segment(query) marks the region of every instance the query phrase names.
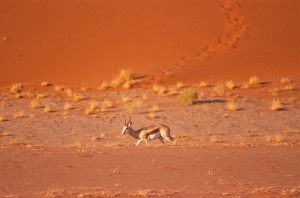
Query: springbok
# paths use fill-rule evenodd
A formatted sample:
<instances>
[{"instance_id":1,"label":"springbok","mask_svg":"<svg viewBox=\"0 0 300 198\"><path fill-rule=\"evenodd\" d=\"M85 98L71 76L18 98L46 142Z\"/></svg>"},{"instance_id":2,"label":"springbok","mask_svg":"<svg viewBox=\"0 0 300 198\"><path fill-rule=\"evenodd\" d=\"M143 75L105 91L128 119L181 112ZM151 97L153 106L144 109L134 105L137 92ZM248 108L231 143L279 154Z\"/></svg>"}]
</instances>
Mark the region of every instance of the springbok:
<instances>
[{"instance_id":1,"label":"springbok","mask_svg":"<svg viewBox=\"0 0 300 198\"><path fill-rule=\"evenodd\" d=\"M124 135L128 133L130 136L138 140L135 146L139 146L142 141L145 141L146 145L148 145L148 141L151 140L155 139L159 139L162 144L166 143L163 141L166 140L173 143L174 144L176 144L176 141L174 141L170 134L170 129L168 126L161 124L154 125L149 127L145 127L137 130L133 130L131 127L132 123L131 118L129 115L130 119L126 124L126 119L124 114L124 120L125 120L124 124L122 123L121 123L123 127L121 134Z\"/></svg>"}]
</instances>

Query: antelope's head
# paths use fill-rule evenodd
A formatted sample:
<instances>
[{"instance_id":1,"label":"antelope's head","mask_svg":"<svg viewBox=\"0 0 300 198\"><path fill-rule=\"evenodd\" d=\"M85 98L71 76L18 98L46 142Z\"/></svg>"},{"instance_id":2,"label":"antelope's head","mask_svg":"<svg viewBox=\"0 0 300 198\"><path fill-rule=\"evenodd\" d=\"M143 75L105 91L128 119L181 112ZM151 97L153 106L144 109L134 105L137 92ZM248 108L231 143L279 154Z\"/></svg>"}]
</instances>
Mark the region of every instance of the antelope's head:
<instances>
[{"instance_id":1,"label":"antelope's head","mask_svg":"<svg viewBox=\"0 0 300 198\"><path fill-rule=\"evenodd\" d=\"M122 130L121 134L124 135L129 131L127 130L131 127L132 123L130 115L129 118L130 118L128 122L126 122L126 119L124 114L124 123L125 124L121 123L123 127Z\"/></svg>"}]
</instances>

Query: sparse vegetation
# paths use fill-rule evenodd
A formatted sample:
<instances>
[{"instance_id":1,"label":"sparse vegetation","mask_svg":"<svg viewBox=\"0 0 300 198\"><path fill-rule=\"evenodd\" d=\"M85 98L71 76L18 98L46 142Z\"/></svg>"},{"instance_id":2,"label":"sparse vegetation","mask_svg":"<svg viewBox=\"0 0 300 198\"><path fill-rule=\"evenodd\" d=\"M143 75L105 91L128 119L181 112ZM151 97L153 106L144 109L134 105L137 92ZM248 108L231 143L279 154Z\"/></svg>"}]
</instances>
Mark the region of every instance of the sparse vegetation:
<instances>
[{"instance_id":1,"label":"sparse vegetation","mask_svg":"<svg viewBox=\"0 0 300 198\"><path fill-rule=\"evenodd\" d=\"M69 103L65 103L63 107L64 110L68 110L73 109L73 106Z\"/></svg>"},{"instance_id":2,"label":"sparse vegetation","mask_svg":"<svg viewBox=\"0 0 300 198\"><path fill-rule=\"evenodd\" d=\"M14 84L10 87L10 91L14 94L18 93L22 91L23 85L20 83L16 84Z\"/></svg>"},{"instance_id":3,"label":"sparse vegetation","mask_svg":"<svg viewBox=\"0 0 300 198\"><path fill-rule=\"evenodd\" d=\"M146 116L150 119L154 119L157 118L156 113L152 112L148 112L150 113Z\"/></svg>"},{"instance_id":4,"label":"sparse vegetation","mask_svg":"<svg viewBox=\"0 0 300 198\"><path fill-rule=\"evenodd\" d=\"M114 107L113 102L112 101L108 99L104 99L101 103L101 107L110 108Z\"/></svg>"},{"instance_id":5,"label":"sparse vegetation","mask_svg":"<svg viewBox=\"0 0 300 198\"><path fill-rule=\"evenodd\" d=\"M280 81L281 84L287 84L292 83L292 80L290 78L284 77L286 78L282 78Z\"/></svg>"},{"instance_id":6,"label":"sparse vegetation","mask_svg":"<svg viewBox=\"0 0 300 198\"><path fill-rule=\"evenodd\" d=\"M203 88L208 86L207 82L203 81L201 81L199 85L200 88Z\"/></svg>"},{"instance_id":7,"label":"sparse vegetation","mask_svg":"<svg viewBox=\"0 0 300 198\"><path fill-rule=\"evenodd\" d=\"M99 107L99 103L94 101L92 102L90 102L90 103L86 110L85 111L86 114L92 114L97 112L95 111L97 111Z\"/></svg>"},{"instance_id":8,"label":"sparse vegetation","mask_svg":"<svg viewBox=\"0 0 300 198\"><path fill-rule=\"evenodd\" d=\"M132 85L131 81L133 80L133 77L131 69L121 69L117 77L116 78L112 80L111 85L111 86L115 88L121 86L121 85L125 88L130 88Z\"/></svg>"},{"instance_id":9,"label":"sparse vegetation","mask_svg":"<svg viewBox=\"0 0 300 198\"><path fill-rule=\"evenodd\" d=\"M252 76L249 81L249 85L252 86L259 86L260 85L260 81L258 77L256 76Z\"/></svg>"},{"instance_id":10,"label":"sparse vegetation","mask_svg":"<svg viewBox=\"0 0 300 198\"><path fill-rule=\"evenodd\" d=\"M41 108L42 106L42 105L39 101L35 100L34 100L32 101L31 102L31 107L34 108Z\"/></svg>"},{"instance_id":11,"label":"sparse vegetation","mask_svg":"<svg viewBox=\"0 0 300 198\"><path fill-rule=\"evenodd\" d=\"M233 100L229 100L226 104L227 108L232 111L234 111L238 110L238 108L237 103Z\"/></svg>"},{"instance_id":12,"label":"sparse vegetation","mask_svg":"<svg viewBox=\"0 0 300 198\"><path fill-rule=\"evenodd\" d=\"M214 92L219 96L223 96L225 92L225 88L224 85L220 84L218 85L216 85L213 89Z\"/></svg>"},{"instance_id":13,"label":"sparse vegetation","mask_svg":"<svg viewBox=\"0 0 300 198\"><path fill-rule=\"evenodd\" d=\"M38 94L36 97L36 98L41 99L42 98L46 98L48 96L45 94Z\"/></svg>"},{"instance_id":14,"label":"sparse vegetation","mask_svg":"<svg viewBox=\"0 0 300 198\"><path fill-rule=\"evenodd\" d=\"M24 97L23 94L19 94L19 93L14 96L16 97L14 98L19 99Z\"/></svg>"},{"instance_id":15,"label":"sparse vegetation","mask_svg":"<svg viewBox=\"0 0 300 198\"><path fill-rule=\"evenodd\" d=\"M151 112L158 112L160 109L158 105L153 105L151 109Z\"/></svg>"},{"instance_id":16,"label":"sparse vegetation","mask_svg":"<svg viewBox=\"0 0 300 198\"><path fill-rule=\"evenodd\" d=\"M212 136L210 139L211 144L212 143L217 143L221 141L216 137L218 136Z\"/></svg>"},{"instance_id":17,"label":"sparse vegetation","mask_svg":"<svg viewBox=\"0 0 300 198\"><path fill-rule=\"evenodd\" d=\"M65 89L65 87L61 85L56 85L54 88L55 91L64 91Z\"/></svg>"},{"instance_id":18,"label":"sparse vegetation","mask_svg":"<svg viewBox=\"0 0 300 198\"><path fill-rule=\"evenodd\" d=\"M25 116L25 115L24 111L17 111L14 115L15 118L24 118Z\"/></svg>"},{"instance_id":19,"label":"sparse vegetation","mask_svg":"<svg viewBox=\"0 0 300 198\"><path fill-rule=\"evenodd\" d=\"M78 102L84 100L84 96L82 94L74 93L72 96L72 101L74 102Z\"/></svg>"},{"instance_id":20,"label":"sparse vegetation","mask_svg":"<svg viewBox=\"0 0 300 198\"><path fill-rule=\"evenodd\" d=\"M180 89L185 87L185 85L183 83L179 82L177 82L176 87L176 88Z\"/></svg>"},{"instance_id":21,"label":"sparse vegetation","mask_svg":"<svg viewBox=\"0 0 300 198\"><path fill-rule=\"evenodd\" d=\"M267 139L268 142L276 143L280 143L284 142L284 138L285 139L283 135L284 134L278 133L277 133L273 136L268 136Z\"/></svg>"},{"instance_id":22,"label":"sparse vegetation","mask_svg":"<svg viewBox=\"0 0 300 198\"><path fill-rule=\"evenodd\" d=\"M122 99L123 103L126 103L131 101L130 97L128 96L123 96Z\"/></svg>"},{"instance_id":23,"label":"sparse vegetation","mask_svg":"<svg viewBox=\"0 0 300 198\"><path fill-rule=\"evenodd\" d=\"M46 82L42 82L41 85L43 87L47 87L51 85L50 83Z\"/></svg>"},{"instance_id":24,"label":"sparse vegetation","mask_svg":"<svg viewBox=\"0 0 300 198\"><path fill-rule=\"evenodd\" d=\"M273 101L271 107L272 112L273 111L277 111L282 109L282 104L280 100L278 99L273 99Z\"/></svg>"},{"instance_id":25,"label":"sparse vegetation","mask_svg":"<svg viewBox=\"0 0 300 198\"><path fill-rule=\"evenodd\" d=\"M234 82L231 80L229 82L228 80L225 84L228 89L230 89L230 90L235 88Z\"/></svg>"},{"instance_id":26,"label":"sparse vegetation","mask_svg":"<svg viewBox=\"0 0 300 198\"><path fill-rule=\"evenodd\" d=\"M2 122L7 121L6 117L2 116L0 116L0 122Z\"/></svg>"},{"instance_id":27,"label":"sparse vegetation","mask_svg":"<svg viewBox=\"0 0 300 198\"><path fill-rule=\"evenodd\" d=\"M187 89L189 90L182 91L179 96L178 99L183 105L193 105L196 101L198 98L198 94L197 90L193 89Z\"/></svg>"},{"instance_id":28,"label":"sparse vegetation","mask_svg":"<svg viewBox=\"0 0 300 198\"><path fill-rule=\"evenodd\" d=\"M101 90L105 90L109 88L109 83L107 81L103 81L101 84L99 89Z\"/></svg>"},{"instance_id":29,"label":"sparse vegetation","mask_svg":"<svg viewBox=\"0 0 300 198\"><path fill-rule=\"evenodd\" d=\"M159 95L162 95L167 92L167 91L166 87L158 85L154 85L153 88L153 92Z\"/></svg>"},{"instance_id":30,"label":"sparse vegetation","mask_svg":"<svg viewBox=\"0 0 300 198\"><path fill-rule=\"evenodd\" d=\"M47 113L51 112L52 111L50 106L49 105L45 105L44 112Z\"/></svg>"}]
</instances>

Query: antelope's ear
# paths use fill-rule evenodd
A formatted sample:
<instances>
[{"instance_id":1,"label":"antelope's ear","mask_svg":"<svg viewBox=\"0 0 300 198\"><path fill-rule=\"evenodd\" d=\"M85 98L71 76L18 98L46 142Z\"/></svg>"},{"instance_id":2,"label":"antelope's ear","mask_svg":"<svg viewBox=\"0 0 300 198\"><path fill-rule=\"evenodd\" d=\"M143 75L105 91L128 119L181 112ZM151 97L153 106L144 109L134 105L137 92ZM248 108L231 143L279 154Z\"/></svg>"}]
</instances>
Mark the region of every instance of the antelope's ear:
<instances>
[{"instance_id":1,"label":"antelope's ear","mask_svg":"<svg viewBox=\"0 0 300 198\"><path fill-rule=\"evenodd\" d=\"M128 126L130 127L132 124L131 120L130 122L129 120Z\"/></svg>"}]
</instances>

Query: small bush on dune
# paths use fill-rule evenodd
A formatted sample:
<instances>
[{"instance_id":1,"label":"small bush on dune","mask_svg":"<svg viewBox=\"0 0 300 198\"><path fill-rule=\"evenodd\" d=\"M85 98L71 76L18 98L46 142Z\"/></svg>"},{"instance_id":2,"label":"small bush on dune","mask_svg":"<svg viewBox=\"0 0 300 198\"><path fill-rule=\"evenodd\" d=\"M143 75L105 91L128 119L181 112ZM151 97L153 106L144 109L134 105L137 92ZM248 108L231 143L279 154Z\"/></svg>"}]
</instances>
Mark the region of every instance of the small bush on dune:
<instances>
[{"instance_id":1,"label":"small bush on dune","mask_svg":"<svg viewBox=\"0 0 300 198\"><path fill-rule=\"evenodd\" d=\"M228 81L227 80L226 84L225 84L228 89L234 89L235 87L235 86L232 80Z\"/></svg>"},{"instance_id":2,"label":"small bush on dune","mask_svg":"<svg viewBox=\"0 0 300 198\"><path fill-rule=\"evenodd\" d=\"M167 92L167 91L166 87L158 85L153 85L153 92L159 95L162 95Z\"/></svg>"},{"instance_id":3,"label":"small bush on dune","mask_svg":"<svg viewBox=\"0 0 300 198\"><path fill-rule=\"evenodd\" d=\"M40 102L36 100L32 100L34 101L31 101L31 107L34 108L41 108L42 106Z\"/></svg>"},{"instance_id":4,"label":"small bush on dune","mask_svg":"<svg viewBox=\"0 0 300 198\"><path fill-rule=\"evenodd\" d=\"M73 109L73 106L69 103L65 103L63 107L64 110L68 110Z\"/></svg>"},{"instance_id":5,"label":"small bush on dune","mask_svg":"<svg viewBox=\"0 0 300 198\"><path fill-rule=\"evenodd\" d=\"M229 100L226 104L227 108L232 111L236 111L238 109L237 104L235 101L231 100Z\"/></svg>"},{"instance_id":6,"label":"small bush on dune","mask_svg":"<svg viewBox=\"0 0 300 198\"><path fill-rule=\"evenodd\" d=\"M249 81L249 85L252 86L259 86L260 85L260 81L258 77L256 76L252 76Z\"/></svg>"},{"instance_id":7,"label":"small bush on dune","mask_svg":"<svg viewBox=\"0 0 300 198\"><path fill-rule=\"evenodd\" d=\"M282 109L282 104L280 100L278 99L273 99L273 101L271 107L272 112L273 111L277 111Z\"/></svg>"},{"instance_id":8,"label":"small bush on dune","mask_svg":"<svg viewBox=\"0 0 300 198\"><path fill-rule=\"evenodd\" d=\"M51 85L50 83L46 82L42 82L41 85L43 87L47 87Z\"/></svg>"},{"instance_id":9,"label":"small bush on dune","mask_svg":"<svg viewBox=\"0 0 300 198\"><path fill-rule=\"evenodd\" d=\"M121 69L117 77L116 78L112 80L111 85L111 86L115 88L121 86L121 85L125 88L127 89L132 87L131 81L133 80L133 77L131 69Z\"/></svg>"},{"instance_id":10,"label":"small bush on dune","mask_svg":"<svg viewBox=\"0 0 300 198\"><path fill-rule=\"evenodd\" d=\"M103 81L101 84L99 89L101 90L105 90L109 88L109 83L107 81Z\"/></svg>"},{"instance_id":11,"label":"small bush on dune","mask_svg":"<svg viewBox=\"0 0 300 198\"><path fill-rule=\"evenodd\" d=\"M19 84L14 84L10 87L10 91L15 94L16 93L18 93L22 90L23 86L21 83L17 83Z\"/></svg>"},{"instance_id":12,"label":"small bush on dune","mask_svg":"<svg viewBox=\"0 0 300 198\"><path fill-rule=\"evenodd\" d=\"M193 105L196 101L198 98L198 94L197 90L193 89L187 89L189 90L182 91L179 96L178 99L183 105Z\"/></svg>"},{"instance_id":13,"label":"small bush on dune","mask_svg":"<svg viewBox=\"0 0 300 198\"><path fill-rule=\"evenodd\" d=\"M225 91L225 89L224 85L220 84L221 85L216 85L213 90L218 96L223 96Z\"/></svg>"},{"instance_id":14,"label":"small bush on dune","mask_svg":"<svg viewBox=\"0 0 300 198\"><path fill-rule=\"evenodd\" d=\"M201 81L199 85L198 86L198 87L203 88L208 86L207 82L203 81Z\"/></svg>"}]
</instances>

